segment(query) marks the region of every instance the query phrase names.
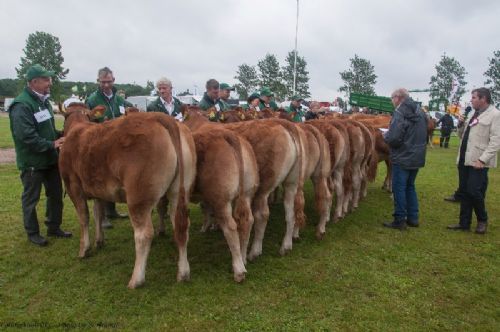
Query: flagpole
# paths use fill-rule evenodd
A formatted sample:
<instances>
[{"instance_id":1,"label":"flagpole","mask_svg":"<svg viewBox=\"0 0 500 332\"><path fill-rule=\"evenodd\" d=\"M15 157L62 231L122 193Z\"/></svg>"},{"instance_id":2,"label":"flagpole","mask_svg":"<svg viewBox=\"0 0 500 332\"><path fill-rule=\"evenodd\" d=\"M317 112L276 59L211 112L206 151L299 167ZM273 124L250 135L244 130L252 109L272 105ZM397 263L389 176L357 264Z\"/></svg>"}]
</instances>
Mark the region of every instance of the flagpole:
<instances>
[{"instance_id":1,"label":"flagpole","mask_svg":"<svg viewBox=\"0 0 500 332\"><path fill-rule=\"evenodd\" d=\"M294 60L293 80L293 95L297 94L296 93L296 85L297 57L297 43L298 29L299 9L299 0L297 0L296 22L296 28L295 41Z\"/></svg>"}]
</instances>

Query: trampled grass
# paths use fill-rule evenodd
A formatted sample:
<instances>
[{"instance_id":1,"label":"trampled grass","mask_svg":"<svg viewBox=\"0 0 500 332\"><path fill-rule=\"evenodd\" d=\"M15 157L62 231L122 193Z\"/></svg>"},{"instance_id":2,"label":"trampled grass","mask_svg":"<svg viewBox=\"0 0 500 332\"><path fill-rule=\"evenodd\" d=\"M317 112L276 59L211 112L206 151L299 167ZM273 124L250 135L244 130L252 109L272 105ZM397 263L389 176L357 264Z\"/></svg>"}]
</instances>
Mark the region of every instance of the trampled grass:
<instances>
[{"instance_id":1,"label":"trampled grass","mask_svg":"<svg viewBox=\"0 0 500 332\"><path fill-rule=\"evenodd\" d=\"M170 231L165 238L155 238L149 258L145 286L134 291L126 288L134 263L134 246L132 230L129 221L116 221L114 229L106 231L106 245L86 260L77 259L79 230L74 209L69 199L65 199L64 228L72 231L76 237L68 240L52 240L47 248L38 248L28 243L22 225L20 202L21 185L14 165L0 165L0 218L2 225L0 236L0 327L36 326L40 329L57 328L151 330L288 330L466 330L495 331L500 329L500 203L500 170L491 170L487 206L490 217L490 230L485 236L445 230L446 225L457 222L458 205L444 202L443 198L455 190L457 178L454 162L457 142L454 138L451 150L429 149L427 165L418 175L417 186L421 208L421 227L403 232L383 228L380 223L391 218L392 202L388 194L380 189L385 167L381 166L376 183L370 185L368 197L363 201L359 209L337 224L328 226L325 238L321 242L315 239L314 232L317 216L313 208L311 185L307 184L306 192L308 224L289 255L280 258L278 251L284 230L282 205L273 205L264 243L264 254L255 262L247 264L247 279L242 285L232 282L230 255L221 232L200 233L201 215L197 206L191 206L191 225L188 252L191 269L191 282L176 283L176 251ZM39 210L39 217L43 222L44 202L43 198Z\"/></svg>"}]
</instances>

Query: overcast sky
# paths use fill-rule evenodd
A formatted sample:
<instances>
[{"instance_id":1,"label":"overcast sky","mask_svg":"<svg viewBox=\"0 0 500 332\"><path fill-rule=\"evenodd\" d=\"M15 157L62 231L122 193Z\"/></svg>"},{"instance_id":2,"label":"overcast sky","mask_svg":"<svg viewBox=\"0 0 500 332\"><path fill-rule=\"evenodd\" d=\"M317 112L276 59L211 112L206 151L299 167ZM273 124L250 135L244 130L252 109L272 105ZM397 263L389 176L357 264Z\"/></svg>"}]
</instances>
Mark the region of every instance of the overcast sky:
<instances>
[{"instance_id":1,"label":"overcast sky","mask_svg":"<svg viewBox=\"0 0 500 332\"><path fill-rule=\"evenodd\" d=\"M2 21L0 63L0 78L14 78L27 37L31 32L44 31L60 38L65 67L71 69L66 79L74 81L95 81L98 67L108 66L113 70L118 83L137 83L145 86L146 81L166 76L172 80L176 91L194 90L195 84L201 92L207 79L216 78L221 82L236 83L234 78L237 66L243 63L254 65L268 53L275 54L282 65L288 52L294 49L296 0L209 0L201 1L103 0L67 1L45 0L1 0L0 23ZM405 0L300 0L298 43L298 53L306 58L310 77L310 90L313 99L329 101L341 95L337 90L342 84L339 73L348 68L350 59L356 54L371 61L377 75L376 94L387 95L396 87L426 88L443 53L454 57L467 69L467 89L482 86L485 80L483 74L494 51L500 49L500 1L494 0ZM427 100L427 94L415 94L416 99Z\"/></svg>"}]
</instances>

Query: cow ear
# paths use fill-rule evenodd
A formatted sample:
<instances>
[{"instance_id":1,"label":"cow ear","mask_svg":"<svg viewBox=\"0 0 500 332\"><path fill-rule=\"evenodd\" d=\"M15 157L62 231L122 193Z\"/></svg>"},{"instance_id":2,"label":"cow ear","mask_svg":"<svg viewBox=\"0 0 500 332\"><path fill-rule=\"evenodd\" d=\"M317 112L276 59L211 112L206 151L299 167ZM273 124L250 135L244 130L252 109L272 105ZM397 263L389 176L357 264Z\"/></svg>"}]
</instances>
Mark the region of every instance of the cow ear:
<instances>
[{"instance_id":1,"label":"cow ear","mask_svg":"<svg viewBox=\"0 0 500 332\"><path fill-rule=\"evenodd\" d=\"M125 110L125 115L128 115L132 113L138 113L141 111L138 108L134 107L127 107Z\"/></svg>"},{"instance_id":2,"label":"cow ear","mask_svg":"<svg viewBox=\"0 0 500 332\"><path fill-rule=\"evenodd\" d=\"M221 112L219 119L222 123L225 119L224 112Z\"/></svg>"},{"instance_id":3,"label":"cow ear","mask_svg":"<svg viewBox=\"0 0 500 332\"><path fill-rule=\"evenodd\" d=\"M95 120L100 119L103 117L106 110L105 106L99 105L97 106L91 110L90 110L88 114L91 120Z\"/></svg>"}]
</instances>

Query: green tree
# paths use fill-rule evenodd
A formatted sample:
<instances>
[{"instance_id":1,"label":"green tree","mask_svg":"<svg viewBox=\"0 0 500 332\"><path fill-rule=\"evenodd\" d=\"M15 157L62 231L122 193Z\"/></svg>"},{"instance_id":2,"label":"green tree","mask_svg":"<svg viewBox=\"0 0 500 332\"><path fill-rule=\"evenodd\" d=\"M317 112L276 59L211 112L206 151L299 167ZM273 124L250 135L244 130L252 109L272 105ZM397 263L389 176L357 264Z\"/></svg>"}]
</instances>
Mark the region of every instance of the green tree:
<instances>
[{"instance_id":1,"label":"green tree","mask_svg":"<svg viewBox=\"0 0 500 332\"><path fill-rule=\"evenodd\" d=\"M484 84L488 87L491 91L493 102L498 108L500 105L500 50L496 50L492 59L487 59L490 61L488 70L484 74L487 78Z\"/></svg>"},{"instance_id":2,"label":"green tree","mask_svg":"<svg viewBox=\"0 0 500 332\"><path fill-rule=\"evenodd\" d=\"M307 63L304 57L300 57L297 53L296 80L296 86L295 93L300 96L304 98L310 97L309 86L308 84L309 80L309 73L306 68ZM282 69L282 75L285 86L286 96L291 98L293 94L294 70L294 58L295 52L291 50L285 60L286 64Z\"/></svg>"},{"instance_id":3,"label":"green tree","mask_svg":"<svg viewBox=\"0 0 500 332\"><path fill-rule=\"evenodd\" d=\"M19 84L17 79L0 79L0 96L12 97L16 95L18 91L18 84Z\"/></svg>"},{"instance_id":4,"label":"green tree","mask_svg":"<svg viewBox=\"0 0 500 332\"><path fill-rule=\"evenodd\" d=\"M240 98L246 100L251 93L256 90L259 83L257 72L255 66L251 66L247 64L238 65L238 69L234 78L240 82L235 84L235 88Z\"/></svg>"},{"instance_id":5,"label":"green tree","mask_svg":"<svg viewBox=\"0 0 500 332\"><path fill-rule=\"evenodd\" d=\"M275 56L268 53L263 59L259 61L257 65L259 69L259 84L261 87L265 86L270 88L278 99L283 99L286 95L286 88L283 82L282 75L279 62Z\"/></svg>"},{"instance_id":6,"label":"green tree","mask_svg":"<svg viewBox=\"0 0 500 332\"><path fill-rule=\"evenodd\" d=\"M17 75L23 86L26 84L25 74L30 66L37 63L43 66L47 69L55 72L51 93L55 101L60 101L61 93L62 92L61 81L65 78L69 71L62 66L64 59L61 52L61 46L58 38L48 33L38 31L29 35L26 42L26 46L23 50L24 54L22 57L18 68L16 68Z\"/></svg>"},{"instance_id":7,"label":"green tree","mask_svg":"<svg viewBox=\"0 0 500 332\"><path fill-rule=\"evenodd\" d=\"M352 92L356 93L360 93L370 95L374 95L375 93L374 86L376 83L377 76L374 71L374 67L369 60L360 58L356 53L354 57L350 59L350 69L340 72L341 79L345 82L343 86L339 88L339 92L345 92L348 94Z\"/></svg>"},{"instance_id":8,"label":"green tree","mask_svg":"<svg viewBox=\"0 0 500 332\"><path fill-rule=\"evenodd\" d=\"M436 74L431 76L429 84L430 84L430 99L447 99L450 103L454 101L459 101L461 97L465 92L465 87L467 83L464 79L466 72L465 68L455 59L444 54L443 54L439 63L435 66ZM453 87L455 81L457 85L456 91L453 95Z\"/></svg>"}]
</instances>

